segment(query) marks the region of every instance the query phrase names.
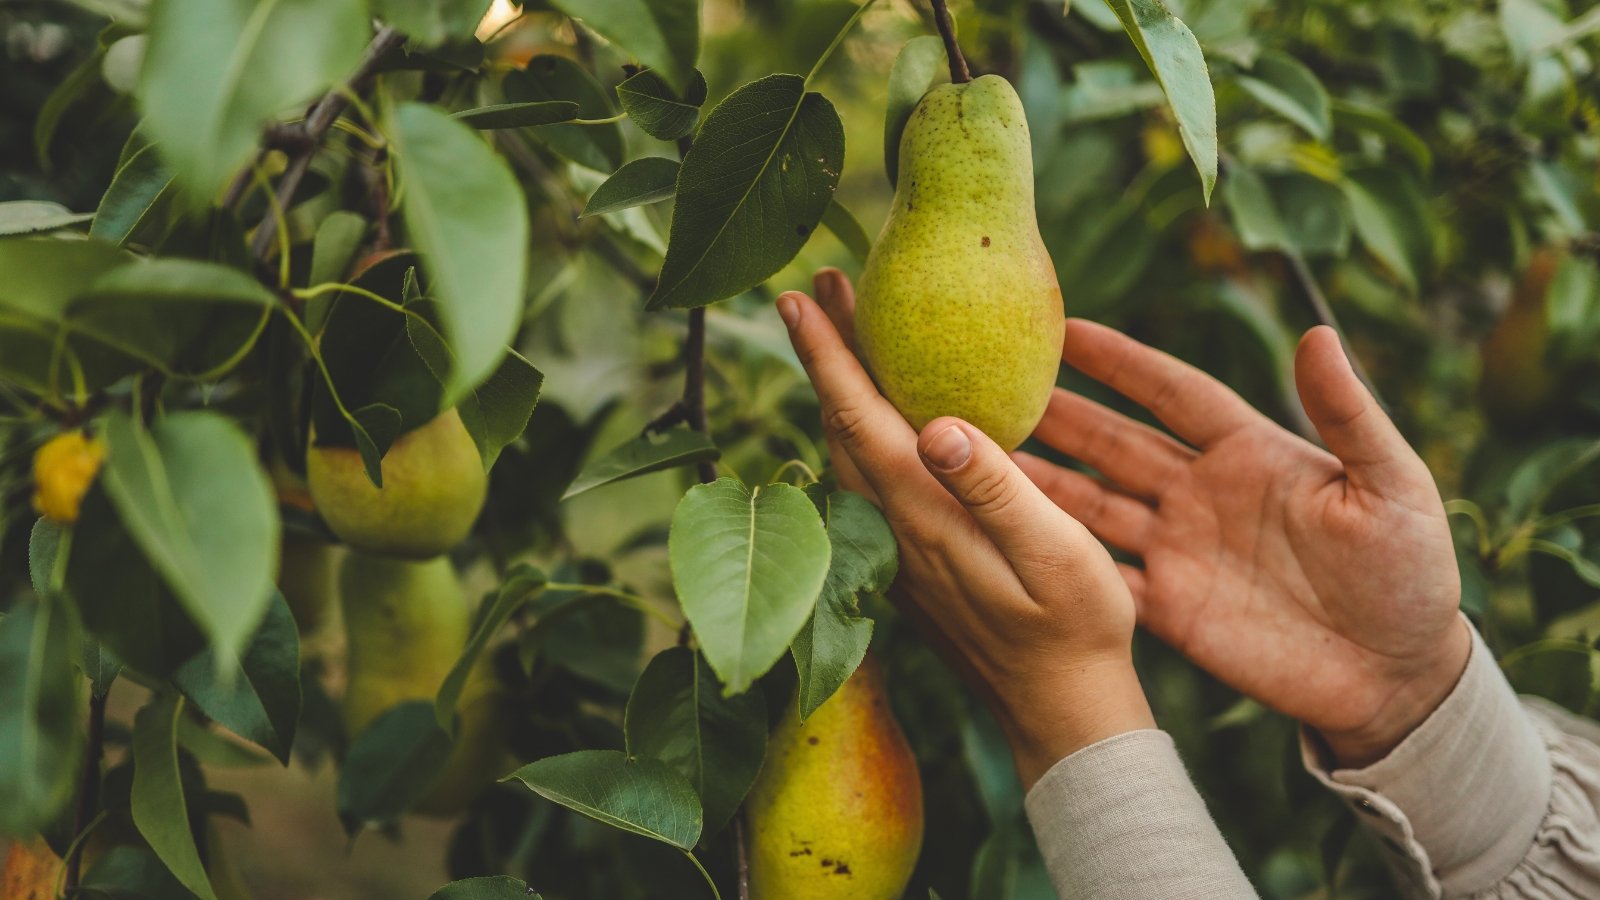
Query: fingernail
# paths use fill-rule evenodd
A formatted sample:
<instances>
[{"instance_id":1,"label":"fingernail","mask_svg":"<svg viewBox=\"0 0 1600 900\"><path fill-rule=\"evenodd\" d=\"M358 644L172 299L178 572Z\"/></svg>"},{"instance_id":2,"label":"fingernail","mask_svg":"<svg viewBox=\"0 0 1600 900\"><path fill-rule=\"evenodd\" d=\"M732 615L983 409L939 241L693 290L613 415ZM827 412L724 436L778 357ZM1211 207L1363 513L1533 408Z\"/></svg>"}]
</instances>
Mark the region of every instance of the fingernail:
<instances>
[{"instance_id":1,"label":"fingernail","mask_svg":"<svg viewBox=\"0 0 1600 900\"><path fill-rule=\"evenodd\" d=\"M959 426L951 425L933 437L928 443L923 456L938 469L952 470L966 463L970 457L972 448L970 439Z\"/></svg>"},{"instance_id":2,"label":"fingernail","mask_svg":"<svg viewBox=\"0 0 1600 900\"><path fill-rule=\"evenodd\" d=\"M800 314L799 303L791 293L783 293L777 299L776 304L779 315L788 328L793 329L798 321Z\"/></svg>"}]
</instances>

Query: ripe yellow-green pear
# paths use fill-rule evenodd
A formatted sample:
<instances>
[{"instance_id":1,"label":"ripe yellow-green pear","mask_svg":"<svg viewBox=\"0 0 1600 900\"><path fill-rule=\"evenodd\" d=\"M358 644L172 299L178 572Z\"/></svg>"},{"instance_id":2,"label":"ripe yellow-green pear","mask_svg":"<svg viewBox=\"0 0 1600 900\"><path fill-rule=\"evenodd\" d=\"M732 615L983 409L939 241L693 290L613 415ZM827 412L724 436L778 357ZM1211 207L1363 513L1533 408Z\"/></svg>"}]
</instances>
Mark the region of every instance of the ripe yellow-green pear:
<instances>
[{"instance_id":1,"label":"ripe yellow-green pear","mask_svg":"<svg viewBox=\"0 0 1600 900\"><path fill-rule=\"evenodd\" d=\"M276 583L295 619L301 637L316 636L338 616L337 592L339 547L324 542L294 534L285 533L282 538Z\"/></svg>"},{"instance_id":2,"label":"ripe yellow-green pear","mask_svg":"<svg viewBox=\"0 0 1600 900\"><path fill-rule=\"evenodd\" d=\"M367 478L359 452L352 447L318 446L314 434L307 458L307 477L313 502L332 531L352 547L372 553L426 559L446 552L465 538L483 505L487 491L487 479L478 450L456 410L450 408L426 424L397 438L381 462L383 488L378 488Z\"/></svg>"},{"instance_id":3,"label":"ripe yellow-green pear","mask_svg":"<svg viewBox=\"0 0 1600 900\"><path fill-rule=\"evenodd\" d=\"M341 565L340 590L348 640L347 684L342 703L344 723L353 740L383 712L407 700L432 700L467 643L472 611L453 567L446 557L417 561L380 557L352 550ZM482 659L470 674L458 704L459 719L454 747L437 781L414 810L431 815L452 815L461 811L483 788L505 773L501 708L505 695Z\"/></svg>"},{"instance_id":4,"label":"ripe yellow-green pear","mask_svg":"<svg viewBox=\"0 0 1600 900\"><path fill-rule=\"evenodd\" d=\"M899 176L891 212L871 252L857 290L856 332L861 352L884 394L917 429L938 416L953 415L971 422L1008 450L1020 444L1039 422L1056 379L1064 331L1061 289L1037 228L1029 131L1020 101L1013 87L1000 76L986 75L972 81L935 87L922 99L908 121L899 144Z\"/></svg>"},{"instance_id":5,"label":"ripe yellow-green pear","mask_svg":"<svg viewBox=\"0 0 1600 900\"><path fill-rule=\"evenodd\" d=\"M883 673L870 654L855 674L802 724L794 704L770 739L764 766L746 801L750 831L751 900L899 900L917 862L923 835L922 787L914 756L888 705Z\"/></svg>"}]
</instances>

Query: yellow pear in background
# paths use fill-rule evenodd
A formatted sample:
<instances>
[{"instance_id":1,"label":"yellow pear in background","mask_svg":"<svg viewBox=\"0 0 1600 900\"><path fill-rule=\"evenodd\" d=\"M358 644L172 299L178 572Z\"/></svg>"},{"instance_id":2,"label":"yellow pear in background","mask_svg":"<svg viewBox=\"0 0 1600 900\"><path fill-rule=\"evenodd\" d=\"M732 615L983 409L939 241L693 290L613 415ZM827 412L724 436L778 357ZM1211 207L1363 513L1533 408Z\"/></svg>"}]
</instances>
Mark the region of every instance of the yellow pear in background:
<instances>
[{"instance_id":1,"label":"yellow pear in background","mask_svg":"<svg viewBox=\"0 0 1600 900\"><path fill-rule=\"evenodd\" d=\"M918 430L933 418L949 414L967 420L1008 450L1020 445L1039 421L1056 380L1064 330L1062 299L1054 268L1041 240L1035 213L1031 148L1026 120L1017 92L1003 78L987 74L970 82L937 86L923 98L906 125L899 146L899 176L891 212L871 252L858 287L856 328L860 349L883 393Z\"/></svg>"},{"instance_id":2,"label":"yellow pear in background","mask_svg":"<svg viewBox=\"0 0 1600 900\"><path fill-rule=\"evenodd\" d=\"M407 700L432 700L467 643L472 612L452 564L444 557L421 561L387 558L351 551L342 563L339 586L348 640L347 685L341 706L348 736L354 741L381 713ZM438 779L414 811L436 815L452 815L461 811L482 789L505 773L501 708L504 695L488 668L485 656L470 674L458 703L458 724L454 748Z\"/></svg>"},{"instance_id":3,"label":"yellow pear in background","mask_svg":"<svg viewBox=\"0 0 1600 900\"><path fill-rule=\"evenodd\" d=\"M442 554L460 543L467 536L487 496L487 478L479 452L455 409L449 409L421 427L399 436L382 460L383 488L376 487L366 475L359 452L352 447L316 446L315 434L307 458L307 479L316 509L339 538L360 551L424 559Z\"/></svg>"},{"instance_id":4,"label":"yellow pear in background","mask_svg":"<svg viewBox=\"0 0 1600 900\"><path fill-rule=\"evenodd\" d=\"M794 704L770 739L764 766L746 801L750 836L751 900L899 900L917 862L923 835L922 789L915 758L889 707L882 670L870 654L855 674L802 724Z\"/></svg>"}]
</instances>

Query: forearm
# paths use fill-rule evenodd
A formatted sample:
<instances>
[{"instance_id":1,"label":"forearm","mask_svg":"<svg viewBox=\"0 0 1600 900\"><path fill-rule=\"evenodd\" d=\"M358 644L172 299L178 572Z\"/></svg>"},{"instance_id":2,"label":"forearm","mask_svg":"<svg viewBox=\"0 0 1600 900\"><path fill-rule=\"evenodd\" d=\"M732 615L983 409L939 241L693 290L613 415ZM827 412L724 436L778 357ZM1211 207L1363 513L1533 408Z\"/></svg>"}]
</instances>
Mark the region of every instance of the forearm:
<instances>
[{"instance_id":1,"label":"forearm","mask_svg":"<svg viewBox=\"0 0 1600 900\"><path fill-rule=\"evenodd\" d=\"M1384 758L1360 769L1334 769L1321 745L1307 732L1301 745L1308 770L1350 805L1360 822L1375 835L1406 896L1424 898L1459 897L1549 898L1600 895L1600 727L1536 702L1519 703L1482 640L1474 637L1471 657L1457 685L1431 715Z\"/></svg>"},{"instance_id":2,"label":"forearm","mask_svg":"<svg viewBox=\"0 0 1600 900\"><path fill-rule=\"evenodd\" d=\"M1057 892L1065 900L1241 900L1257 896L1211 818L1166 733L1151 728L1118 734L1083 748L1055 764L1028 792L1026 809Z\"/></svg>"}]
</instances>

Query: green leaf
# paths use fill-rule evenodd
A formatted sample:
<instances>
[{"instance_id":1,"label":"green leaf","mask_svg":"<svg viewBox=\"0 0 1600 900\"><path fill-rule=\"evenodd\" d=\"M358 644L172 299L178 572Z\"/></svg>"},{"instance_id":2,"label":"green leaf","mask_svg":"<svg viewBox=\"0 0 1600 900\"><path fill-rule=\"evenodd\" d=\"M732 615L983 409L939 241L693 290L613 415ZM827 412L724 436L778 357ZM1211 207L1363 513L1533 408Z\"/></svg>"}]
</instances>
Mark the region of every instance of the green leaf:
<instances>
[{"instance_id":1,"label":"green leaf","mask_svg":"<svg viewBox=\"0 0 1600 900\"><path fill-rule=\"evenodd\" d=\"M475 877L453 882L430 895L429 900L541 900L541 895L533 890L526 882L509 876L500 875Z\"/></svg>"},{"instance_id":2,"label":"green leaf","mask_svg":"<svg viewBox=\"0 0 1600 900\"><path fill-rule=\"evenodd\" d=\"M758 690L724 698L709 667L692 649L674 646L656 655L641 674L627 702L624 725L629 756L660 759L685 776L701 798L705 833L715 834L736 812L761 768L767 743L767 715L764 693Z\"/></svg>"},{"instance_id":3,"label":"green leaf","mask_svg":"<svg viewBox=\"0 0 1600 900\"><path fill-rule=\"evenodd\" d=\"M679 162L663 157L645 157L625 164L597 188L586 204L579 218L609 213L666 200L674 195L680 166Z\"/></svg>"},{"instance_id":4,"label":"green leaf","mask_svg":"<svg viewBox=\"0 0 1600 900\"><path fill-rule=\"evenodd\" d=\"M551 0L551 4L568 15L582 20L590 27L631 54L640 62L651 68L660 70L673 86L684 86L690 82L699 51L699 0Z\"/></svg>"},{"instance_id":5,"label":"green leaf","mask_svg":"<svg viewBox=\"0 0 1600 900\"><path fill-rule=\"evenodd\" d=\"M864 264L871 249L871 242L863 228L851 212L836 200L829 205L821 220L822 225L835 235L857 261Z\"/></svg>"},{"instance_id":6,"label":"green leaf","mask_svg":"<svg viewBox=\"0 0 1600 900\"><path fill-rule=\"evenodd\" d=\"M523 435L538 401L545 376L517 351L508 349L504 358L491 376L459 401L457 408L464 425L476 444L486 470L492 467L503 448Z\"/></svg>"},{"instance_id":7,"label":"green leaf","mask_svg":"<svg viewBox=\"0 0 1600 900\"><path fill-rule=\"evenodd\" d=\"M239 270L221 264L181 258L161 258L121 266L97 279L75 299L74 308L93 303L133 305L170 300L198 303L237 304L262 308L275 307L278 298L257 280Z\"/></svg>"},{"instance_id":8,"label":"green leaf","mask_svg":"<svg viewBox=\"0 0 1600 900\"><path fill-rule=\"evenodd\" d=\"M1272 175L1267 182L1288 238L1302 255L1343 257L1348 253L1352 226L1346 213L1347 204L1339 188L1319 179L1295 171Z\"/></svg>"},{"instance_id":9,"label":"green leaf","mask_svg":"<svg viewBox=\"0 0 1600 900\"><path fill-rule=\"evenodd\" d=\"M488 130L536 126L567 121L578 117L578 104L570 101L536 101L530 102L498 104L455 112L452 117L475 129Z\"/></svg>"},{"instance_id":10,"label":"green leaf","mask_svg":"<svg viewBox=\"0 0 1600 900\"><path fill-rule=\"evenodd\" d=\"M28 839L51 823L66 806L76 788L83 745L79 683L71 663L71 629L64 609L51 597L43 601L20 605L0 619L0 794L6 798L0 805L0 834Z\"/></svg>"},{"instance_id":11,"label":"green leaf","mask_svg":"<svg viewBox=\"0 0 1600 900\"><path fill-rule=\"evenodd\" d=\"M629 759L623 752L611 750L586 750L540 759L523 767L508 777L518 779L538 795L601 823L689 851L698 841L702 832L702 811L693 786L679 772L657 759Z\"/></svg>"},{"instance_id":12,"label":"green leaf","mask_svg":"<svg viewBox=\"0 0 1600 900\"><path fill-rule=\"evenodd\" d=\"M434 709L437 724L449 733L454 733L456 707L471 673L489 642L504 626L509 617L539 593L548 580L544 572L522 563L509 572L492 601L480 612L464 650L445 678L435 698Z\"/></svg>"},{"instance_id":13,"label":"green leaf","mask_svg":"<svg viewBox=\"0 0 1600 900\"><path fill-rule=\"evenodd\" d=\"M191 829L177 753L177 724L183 702L181 698L171 694L160 694L136 715L132 741L134 772L131 796L131 810L134 823L151 848L179 881L203 900L217 900L197 849Z\"/></svg>"},{"instance_id":14,"label":"green leaf","mask_svg":"<svg viewBox=\"0 0 1600 900\"><path fill-rule=\"evenodd\" d=\"M315 285L337 281L345 275L368 230L368 221L359 214L346 210L338 210L328 215L318 226L313 241L312 258L308 276L309 283ZM308 309L306 326L314 334L320 331L331 302L321 297L311 303L322 310L315 318Z\"/></svg>"},{"instance_id":15,"label":"green leaf","mask_svg":"<svg viewBox=\"0 0 1600 900\"><path fill-rule=\"evenodd\" d=\"M104 477L107 491L129 533L211 642L220 662L235 661L266 610L274 591L271 574L278 555L279 519L272 487L257 462L254 443L231 421L213 412L183 412L162 417L146 431L121 411L103 417L99 429L108 446Z\"/></svg>"},{"instance_id":16,"label":"green leaf","mask_svg":"<svg viewBox=\"0 0 1600 900\"><path fill-rule=\"evenodd\" d=\"M676 593L707 658L731 695L742 692L781 657L814 608L828 572L831 553L829 539L817 510L803 491L785 483L750 489L734 479L723 478L691 488L674 511L669 537L669 558Z\"/></svg>"},{"instance_id":17,"label":"green leaf","mask_svg":"<svg viewBox=\"0 0 1600 900\"><path fill-rule=\"evenodd\" d=\"M74 213L57 203L45 201L17 200L0 203L0 237L44 233L70 227L91 220L94 214L82 214Z\"/></svg>"},{"instance_id":18,"label":"green leaf","mask_svg":"<svg viewBox=\"0 0 1600 900\"><path fill-rule=\"evenodd\" d=\"M105 47L97 47L95 51L75 68L53 89L40 107L33 132L35 153L41 170L49 174L53 168L49 152L57 128L66 110L100 81L100 72L105 53Z\"/></svg>"},{"instance_id":19,"label":"green leaf","mask_svg":"<svg viewBox=\"0 0 1600 900\"><path fill-rule=\"evenodd\" d=\"M1419 189L1408 173L1401 169L1387 168L1351 173L1343 184L1355 232L1369 251L1411 292L1417 291L1420 279L1431 266L1432 231L1430 217Z\"/></svg>"},{"instance_id":20,"label":"green leaf","mask_svg":"<svg viewBox=\"0 0 1600 900\"><path fill-rule=\"evenodd\" d=\"M757 286L790 262L809 238L832 201L844 160L844 130L832 104L816 92L808 92L800 75L770 75L739 88L708 115L681 167L668 247L658 283L647 304L648 309L700 307Z\"/></svg>"},{"instance_id":21,"label":"green leaf","mask_svg":"<svg viewBox=\"0 0 1600 900\"><path fill-rule=\"evenodd\" d=\"M892 186L897 185L899 144L906 124L923 96L936 85L949 78L946 53L941 39L936 36L924 35L910 39L896 57L890 70L884 132L884 156L885 170Z\"/></svg>"},{"instance_id":22,"label":"green leaf","mask_svg":"<svg viewBox=\"0 0 1600 900\"><path fill-rule=\"evenodd\" d=\"M210 201L232 174L247 162L259 144L262 125L338 83L354 69L372 32L364 4L299 0L161 0L152 7L148 43L137 93L145 114L144 126L195 205Z\"/></svg>"},{"instance_id":23,"label":"green leaf","mask_svg":"<svg viewBox=\"0 0 1600 900\"><path fill-rule=\"evenodd\" d=\"M680 95L654 69L647 69L632 76L620 83L616 89L621 106L635 124L648 135L664 141L674 141L692 133L707 95L707 86L703 76L695 70L686 90Z\"/></svg>"},{"instance_id":24,"label":"green leaf","mask_svg":"<svg viewBox=\"0 0 1600 900\"><path fill-rule=\"evenodd\" d=\"M675 428L664 431L643 434L591 461L570 484L561 499L565 500L602 485L654 472L718 459L721 453L708 436L690 428Z\"/></svg>"},{"instance_id":25,"label":"green leaf","mask_svg":"<svg viewBox=\"0 0 1600 900\"><path fill-rule=\"evenodd\" d=\"M989 835L979 847L973 863L969 896L991 898L1011 898L1015 896L1022 843L1020 828L1016 823L1008 821L999 824Z\"/></svg>"},{"instance_id":26,"label":"green leaf","mask_svg":"<svg viewBox=\"0 0 1600 900\"><path fill-rule=\"evenodd\" d=\"M115 845L108 848L100 858L84 873L81 896L89 900L144 900L156 898L176 900L191 900L195 896L184 888L156 855L143 846Z\"/></svg>"},{"instance_id":27,"label":"green leaf","mask_svg":"<svg viewBox=\"0 0 1600 900\"><path fill-rule=\"evenodd\" d=\"M1251 168L1231 162L1223 176L1221 199L1231 218L1234 230L1244 248L1254 251L1273 250L1294 253L1294 248L1278 210L1263 178Z\"/></svg>"},{"instance_id":28,"label":"green leaf","mask_svg":"<svg viewBox=\"0 0 1600 900\"><path fill-rule=\"evenodd\" d=\"M28 560L30 583L35 593L42 597L52 593L52 587L56 574L56 568L60 563L60 550L63 536L67 533L69 526L41 517L35 523L30 532L28 547Z\"/></svg>"},{"instance_id":29,"label":"green leaf","mask_svg":"<svg viewBox=\"0 0 1600 900\"><path fill-rule=\"evenodd\" d=\"M1312 71L1293 57L1277 51L1264 51L1257 58L1249 74L1240 74L1236 80L1245 91L1264 105L1306 131L1320 141L1328 141L1332 126L1332 109L1328 93Z\"/></svg>"},{"instance_id":30,"label":"green leaf","mask_svg":"<svg viewBox=\"0 0 1600 900\"><path fill-rule=\"evenodd\" d=\"M90 679L92 695L97 698L103 698L108 695L110 688L122 669L122 663L111 651L95 639L86 637L83 641L81 650L82 666L85 675Z\"/></svg>"},{"instance_id":31,"label":"green leaf","mask_svg":"<svg viewBox=\"0 0 1600 900\"><path fill-rule=\"evenodd\" d=\"M1336 98L1331 101L1331 110L1334 124L1342 128L1367 132L1378 137L1412 161L1420 174L1425 176L1432 171L1433 158L1431 149L1414 131L1380 108L1367 106Z\"/></svg>"},{"instance_id":32,"label":"green leaf","mask_svg":"<svg viewBox=\"0 0 1600 900\"><path fill-rule=\"evenodd\" d=\"M1535 539L1529 542L1529 550L1547 554L1562 560L1570 565L1575 575L1590 586L1600 588L1600 562L1591 559L1574 550L1551 541L1540 539Z\"/></svg>"},{"instance_id":33,"label":"green leaf","mask_svg":"<svg viewBox=\"0 0 1600 900\"><path fill-rule=\"evenodd\" d=\"M445 406L452 405L495 371L520 325L524 298L529 227L527 207L520 187L504 161L466 127L433 107L407 102L396 110L390 133L398 151L405 192L401 207L405 225L420 254L430 281L429 295L437 302L452 355L452 369L445 383Z\"/></svg>"},{"instance_id":34,"label":"green leaf","mask_svg":"<svg viewBox=\"0 0 1600 900\"><path fill-rule=\"evenodd\" d=\"M149 218L159 202L169 194L174 177L164 164L154 145L142 142L142 135L136 132L129 140L130 148L137 140L142 143L131 153L125 151L125 158L120 164L98 207L89 231L90 236L117 245L124 245Z\"/></svg>"},{"instance_id":35,"label":"green leaf","mask_svg":"<svg viewBox=\"0 0 1600 900\"><path fill-rule=\"evenodd\" d=\"M341 766L337 789L337 808L347 834L354 834L365 822L386 822L398 817L427 794L449 757L452 749L451 737L435 722L433 704L424 699L399 703L380 714L352 743Z\"/></svg>"},{"instance_id":36,"label":"green leaf","mask_svg":"<svg viewBox=\"0 0 1600 900\"><path fill-rule=\"evenodd\" d=\"M792 649L798 670L798 703L801 720L807 718L842 686L864 659L873 631L872 620L860 616L860 598L864 595L880 595L891 585L898 567L897 543L882 514L862 496L844 490L825 495L808 490L822 511L831 548L829 570L814 613L793 641Z\"/></svg>"},{"instance_id":37,"label":"green leaf","mask_svg":"<svg viewBox=\"0 0 1600 900\"><path fill-rule=\"evenodd\" d=\"M144 30L148 25L148 14L149 0L66 0L71 4L98 15L104 16L129 29L136 30Z\"/></svg>"},{"instance_id":38,"label":"green leaf","mask_svg":"<svg viewBox=\"0 0 1600 900\"><path fill-rule=\"evenodd\" d=\"M576 102L580 118L592 120L609 118L614 113L608 93L579 63L561 56L541 55L532 58L524 70L508 72L501 85L506 100L517 103L555 101ZM557 154L587 168L602 172L611 172L622 164L624 148L621 132L615 122L601 125L552 124L534 127L530 133Z\"/></svg>"},{"instance_id":39,"label":"green leaf","mask_svg":"<svg viewBox=\"0 0 1600 900\"><path fill-rule=\"evenodd\" d=\"M417 44L430 47L449 41L472 39L477 26L490 6L490 0L373 0L373 12L379 19L393 26Z\"/></svg>"},{"instance_id":40,"label":"green leaf","mask_svg":"<svg viewBox=\"0 0 1600 900\"><path fill-rule=\"evenodd\" d=\"M99 276L131 261L134 257L110 245L95 240L13 239L0 241L0 270L7 274L0 282L0 311L8 310L44 322L57 323L65 320L71 300L85 290Z\"/></svg>"},{"instance_id":41,"label":"green leaf","mask_svg":"<svg viewBox=\"0 0 1600 900\"><path fill-rule=\"evenodd\" d=\"M1166 93L1184 143L1201 177L1204 196L1208 204L1217 177L1218 165L1218 145L1215 99L1206 63L1199 44L1190 29L1158 0L1106 0Z\"/></svg>"},{"instance_id":42,"label":"green leaf","mask_svg":"<svg viewBox=\"0 0 1600 900\"><path fill-rule=\"evenodd\" d=\"M171 678L174 685L204 714L238 735L267 749L287 766L301 707L299 640L295 620L281 594L274 590L267 611L236 669L223 677L213 654L199 654L180 667Z\"/></svg>"}]
</instances>

